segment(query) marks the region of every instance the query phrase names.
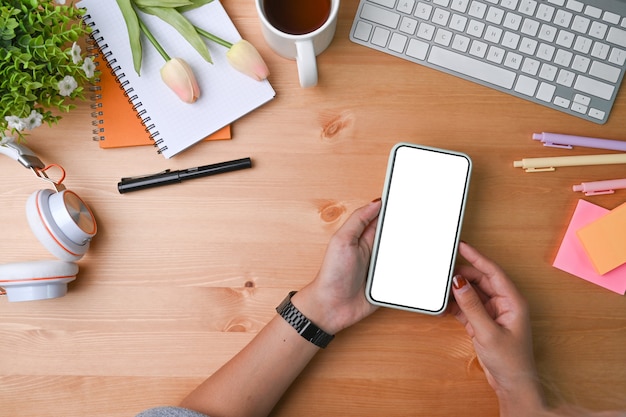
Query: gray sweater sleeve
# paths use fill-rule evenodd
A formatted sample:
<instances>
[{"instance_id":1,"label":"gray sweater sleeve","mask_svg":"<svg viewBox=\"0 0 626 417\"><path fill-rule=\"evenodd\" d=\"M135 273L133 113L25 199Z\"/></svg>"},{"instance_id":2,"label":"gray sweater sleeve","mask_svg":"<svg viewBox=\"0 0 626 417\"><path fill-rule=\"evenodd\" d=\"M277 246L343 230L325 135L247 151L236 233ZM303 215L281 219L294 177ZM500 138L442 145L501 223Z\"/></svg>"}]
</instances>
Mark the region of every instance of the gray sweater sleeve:
<instances>
[{"instance_id":1,"label":"gray sweater sleeve","mask_svg":"<svg viewBox=\"0 0 626 417\"><path fill-rule=\"evenodd\" d=\"M177 407L166 406L164 407L159 407L150 409L142 412L135 417L207 417L207 416L198 412L191 410L183 408Z\"/></svg>"}]
</instances>

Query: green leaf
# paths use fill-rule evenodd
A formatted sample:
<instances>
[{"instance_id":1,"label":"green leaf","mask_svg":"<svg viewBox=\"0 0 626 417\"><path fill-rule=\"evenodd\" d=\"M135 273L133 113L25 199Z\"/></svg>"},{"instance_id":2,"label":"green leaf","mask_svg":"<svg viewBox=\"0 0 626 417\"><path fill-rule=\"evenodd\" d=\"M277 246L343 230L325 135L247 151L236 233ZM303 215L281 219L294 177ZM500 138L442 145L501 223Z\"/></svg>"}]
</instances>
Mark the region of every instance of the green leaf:
<instances>
[{"instance_id":1,"label":"green leaf","mask_svg":"<svg viewBox=\"0 0 626 417\"><path fill-rule=\"evenodd\" d=\"M197 32L194 26L180 13L176 9L157 7L146 7L140 9L146 13L154 15L160 18L178 30L178 31L200 54L207 62L212 63L211 57L207 47L201 37Z\"/></svg>"},{"instance_id":2,"label":"green leaf","mask_svg":"<svg viewBox=\"0 0 626 417\"><path fill-rule=\"evenodd\" d=\"M156 7L173 8L192 5L192 1L188 0L131 0L137 7Z\"/></svg>"},{"instance_id":3,"label":"green leaf","mask_svg":"<svg viewBox=\"0 0 626 417\"><path fill-rule=\"evenodd\" d=\"M214 0L191 0L191 5L187 6L177 7L176 9L181 13L183 13L194 9L210 3Z\"/></svg>"},{"instance_id":4,"label":"green leaf","mask_svg":"<svg viewBox=\"0 0 626 417\"><path fill-rule=\"evenodd\" d=\"M134 67L138 75L140 74L142 57L142 50L140 36L140 29L137 15L132 5L130 0L116 0L125 20L129 36L129 39L131 47Z\"/></svg>"}]
</instances>

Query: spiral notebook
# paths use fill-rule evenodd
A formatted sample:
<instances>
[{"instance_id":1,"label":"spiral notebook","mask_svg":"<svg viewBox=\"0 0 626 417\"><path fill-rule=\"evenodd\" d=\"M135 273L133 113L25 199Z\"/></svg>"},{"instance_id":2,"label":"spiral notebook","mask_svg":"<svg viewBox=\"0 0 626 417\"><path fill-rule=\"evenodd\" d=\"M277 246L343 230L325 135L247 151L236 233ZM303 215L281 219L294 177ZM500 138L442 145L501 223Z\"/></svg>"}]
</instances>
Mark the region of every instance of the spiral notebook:
<instances>
[{"instance_id":1,"label":"spiral notebook","mask_svg":"<svg viewBox=\"0 0 626 417\"><path fill-rule=\"evenodd\" d=\"M233 69L227 61L225 48L212 42L206 41L214 64L206 62L175 29L155 16L139 13L142 20L171 57L183 58L193 69L201 90L200 98L193 104L183 103L161 80L160 69L166 61L146 39L142 39L143 59L140 76L135 72L125 21L116 2L99 0L82 0L76 5L87 10L84 19L93 29L92 35L108 63L119 80L137 113L163 156L170 158L271 100L276 94L267 80L259 82ZM232 21L218 0L214 1L184 14L192 23L230 42L236 42L241 38Z\"/></svg>"},{"instance_id":2,"label":"spiral notebook","mask_svg":"<svg viewBox=\"0 0 626 417\"><path fill-rule=\"evenodd\" d=\"M104 149L151 145L156 145L135 111L131 102L115 76L102 57L102 54L96 46L95 51L92 55L100 73L99 77L94 86L96 93L93 97L94 119L93 139L98 142L99 146ZM231 139L231 127L227 125L204 139L207 140L220 140Z\"/></svg>"}]
</instances>

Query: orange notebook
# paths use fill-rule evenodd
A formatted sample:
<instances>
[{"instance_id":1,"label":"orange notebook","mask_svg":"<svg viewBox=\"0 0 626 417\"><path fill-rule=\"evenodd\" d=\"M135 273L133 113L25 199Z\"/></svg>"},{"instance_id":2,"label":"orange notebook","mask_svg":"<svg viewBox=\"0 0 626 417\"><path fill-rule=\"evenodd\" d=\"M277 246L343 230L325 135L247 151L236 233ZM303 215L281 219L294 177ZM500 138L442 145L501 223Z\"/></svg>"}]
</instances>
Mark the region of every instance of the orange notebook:
<instances>
[{"instance_id":1,"label":"orange notebook","mask_svg":"<svg viewBox=\"0 0 626 417\"><path fill-rule=\"evenodd\" d=\"M101 74L97 86L99 90L95 99L94 126L94 140L98 141L101 148L114 148L147 145L156 146L123 89L113 73L103 60L101 53L96 53L93 57ZM231 139L231 133L230 124L208 136L205 140L220 140Z\"/></svg>"}]
</instances>

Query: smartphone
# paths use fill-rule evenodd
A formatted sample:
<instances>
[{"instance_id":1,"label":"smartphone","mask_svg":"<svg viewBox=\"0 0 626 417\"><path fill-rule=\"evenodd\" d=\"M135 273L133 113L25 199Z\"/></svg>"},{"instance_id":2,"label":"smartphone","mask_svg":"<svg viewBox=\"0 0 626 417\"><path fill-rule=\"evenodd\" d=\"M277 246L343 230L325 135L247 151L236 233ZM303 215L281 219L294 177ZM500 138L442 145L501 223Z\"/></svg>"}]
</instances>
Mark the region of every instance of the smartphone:
<instances>
[{"instance_id":1,"label":"smartphone","mask_svg":"<svg viewBox=\"0 0 626 417\"><path fill-rule=\"evenodd\" d=\"M397 143L390 154L382 198L382 202L366 285L366 296L369 302L376 305L435 315L443 313L447 305L469 185L472 163L468 155L458 152L407 143Z\"/></svg>"}]
</instances>

